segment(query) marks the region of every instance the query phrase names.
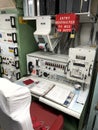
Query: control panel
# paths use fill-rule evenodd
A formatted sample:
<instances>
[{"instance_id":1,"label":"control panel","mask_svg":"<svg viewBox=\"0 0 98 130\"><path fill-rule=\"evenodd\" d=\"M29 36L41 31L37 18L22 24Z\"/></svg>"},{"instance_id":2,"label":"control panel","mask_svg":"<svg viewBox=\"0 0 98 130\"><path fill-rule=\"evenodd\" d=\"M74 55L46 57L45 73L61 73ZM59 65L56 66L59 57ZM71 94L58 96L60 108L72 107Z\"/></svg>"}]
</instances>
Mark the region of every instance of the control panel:
<instances>
[{"instance_id":1,"label":"control panel","mask_svg":"<svg viewBox=\"0 0 98 130\"><path fill-rule=\"evenodd\" d=\"M27 68L28 74L30 74L40 77L48 79L55 81L61 82L65 82L66 77L65 73L65 69L67 64L68 59L65 55L63 56L64 55L59 55L50 53L42 52L37 52L29 54L27 56Z\"/></svg>"},{"instance_id":2,"label":"control panel","mask_svg":"<svg viewBox=\"0 0 98 130\"><path fill-rule=\"evenodd\" d=\"M12 57L17 57L18 55L18 48L16 43L16 45L14 44L4 43L0 43L0 52L3 58L4 55Z\"/></svg>"},{"instance_id":3,"label":"control panel","mask_svg":"<svg viewBox=\"0 0 98 130\"><path fill-rule=\"evenodd\" d=\"M2 14L4 15L0 15L0 61L1 71L2 77L4 77L10 79L12 81L14 81L20 78L20 66L19 62L18 49L17 33L16 26L16 15L12 14Z\"/></svg>"},{"instance_id":4,"label":"control panel","mask_svg":"<svg viewBox=\"0 0 98 130\"><path fill-rule=\"evenodd\" d=\"M4 64L2 65L1 66L1 71L2 77L6 78L12 81L16 81L16 80L20 79L20 70L15 68L14 66L8 66Z\"/></svg>"},{"instance_id":5,"label":"control panel","mask_svg":"<svg viewBox=\"0 0 98 130\"><path fill-rule=\"evenodd\" d=\"M83 83L88 84L90 84L90 82L92 75L93 68L96 52L97 51L93 48L70 48L69 53L68 65L67 76L68 79Z\"/></svg>"},{"instance_id":6,"label":"control panel","mask_svg":"<svg viewBox=\"0 0 98 130\"><path fill-rule=\"evenodd\" d=\"M92 48L85 48L79 47L81 48L70 48L69 50L69 54L68 56L64 55L53 54L44 52L38 52L32 53L27 55L27 68L28 74L29 74L44 78L59 82L65 83L68 80L74 81L75 82L84 83L89 85L91 80L93 68L96 52L96 50Z\"/></svg>"},{"instance_id":7,"label":"control panel","mask_svg":"<svg viewBox=\"0 0 98 130\"><path fill-rule=\"evenodd\" d=\"M17 44L10 43L10 45L7 41L7 43L0 43L0 57L1 71L2 77L6 77L7 78L12 80L10 81L15 81L15 79L19 79L20 77L20 68L19 70L20 66L19 64L18 49ZM18 73L18 76L15 75Z\"/></svg>"},{"instance_id":8,"label":"control panel","mask_svg":"<svg viewBox=\"0 0 98 130\"><path fill-rule=\"evenodd\" d=\"M4 15L0 15L0 29L8 29L11 30L9 29L14 30L16 29L16 16L13 14L2 14Z\"/></svg>"},{"instance_id":9,"label":"control panel","mask_svg":"<svg viewBox=\"0 0 98 130\"><path fill-rule=\"evenodd\" d=\"M17 43L17 35L16 30L0 30L0 42L5 43L5 42L12 43Z\"/></svg>"}]
</instances>

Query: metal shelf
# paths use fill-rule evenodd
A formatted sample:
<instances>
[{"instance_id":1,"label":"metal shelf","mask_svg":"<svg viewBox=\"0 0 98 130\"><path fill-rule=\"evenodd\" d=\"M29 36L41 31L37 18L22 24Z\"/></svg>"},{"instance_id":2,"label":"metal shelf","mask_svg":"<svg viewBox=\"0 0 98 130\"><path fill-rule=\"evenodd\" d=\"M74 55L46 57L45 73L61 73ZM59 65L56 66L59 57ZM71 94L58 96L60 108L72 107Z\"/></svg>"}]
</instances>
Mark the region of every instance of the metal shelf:
<instances>
[{"instance_id":1,"label":"metal shelf","mask_svg":"<svg viewBox=\"0 0 98 130\"><path fill-rule=\"evenodd\" d=\"M85 22L95 22L95 18L90 12L87 12L83 13L75 13L80 16L80 23ZM35 20L39 17L42 16L43 17L48 16L50 15L39 15L41 16L36 16L28 17L30 16L26 17L23 17L24 20ZM53 17L55 16L50 16L52 17Z\"/></svg>"},{"instance_id":2,"label":"metal shelf","mask_svg":"<svg viewBox=\"0 0 98 130\"><path fill-rule=\"evenodd\" d=\"M28 17L23 17L24 20L37 20L35 19L39 16L33 16L35 17L26 16Z\"/></svg>"},{"instance_id":3,"label":"metal shelf","mask_svg":"<svg viewBox=\"0 0 98 130\"><path fill-rule=\"evenodd\" d=\"M39 16L35 16L29 17L31 16L23 17L24 20L35 20L39 17L43 17L47 16L45 17L49 16L54 17L53 15L37 15Z\"/></svg>"}]
</instances>

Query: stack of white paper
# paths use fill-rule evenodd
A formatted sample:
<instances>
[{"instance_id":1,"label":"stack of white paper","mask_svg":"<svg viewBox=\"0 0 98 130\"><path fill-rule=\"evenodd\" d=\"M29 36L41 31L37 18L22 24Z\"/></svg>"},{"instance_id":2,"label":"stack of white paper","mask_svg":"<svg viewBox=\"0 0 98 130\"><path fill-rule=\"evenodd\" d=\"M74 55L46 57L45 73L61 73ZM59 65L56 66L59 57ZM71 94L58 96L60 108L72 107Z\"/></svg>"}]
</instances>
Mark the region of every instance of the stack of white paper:
<instances>
[{"instance_id":1,"label":"stack of white paper","mask_svg":"<svg viewBox=\"0 0 98 130\"><path fill-rule=\"evenodd\" d=\"M44 95L50 90L54 87L54 84L46 81L39 81L39 83L38 84L34 84L36 85L34 86L30 89L31 92L37 95L43 96Z\"/></svg>"},{"instance_id":2,"label":"stack of white paper","mask_svg":"<svg viewBox=\"0 0 98 130\"><path fill-rule=\"evenodd\" d=\"M29 89L27 87L23 87L14 83L13 83L6 79L0 78L0 126L5 130L33 130L33 128L30 115L30 109L31 99L31 95Z\"/></svg>"},{"instance_id":3,"label":"stack of white paper","mask_svg":"<svg viewBox=\"0 0 98 130\"><path fill-rule=\"evenodd\" d=\"M48 91L50 92L46 94L45 97L55 102L63 105L64 103L71 91L70 89L66 89L66 87L61 86L57 85L50 91Z\"/></svg>"},{"instance_id":4,"label":"stack of white paper","mask_svg":"<svg viewBox=\"0 0 98 130\"><path fill-rule=\"evenodd\" d=\"M87 90L81 90L77 99L77 102L81 104L85 104L89 91L89 89L85 89Z\"/></svg>"}]
</instances>

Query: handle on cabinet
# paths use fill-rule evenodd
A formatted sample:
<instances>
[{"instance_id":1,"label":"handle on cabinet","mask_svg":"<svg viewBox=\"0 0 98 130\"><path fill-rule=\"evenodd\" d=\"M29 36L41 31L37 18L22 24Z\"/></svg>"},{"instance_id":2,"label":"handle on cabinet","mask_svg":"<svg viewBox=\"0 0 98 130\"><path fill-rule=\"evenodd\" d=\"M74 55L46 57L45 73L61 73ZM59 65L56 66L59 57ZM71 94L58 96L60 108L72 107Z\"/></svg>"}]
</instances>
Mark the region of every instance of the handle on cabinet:
<instances>
[{"instance_id":1,"label":"handle on cabinet","mask_svg":"<svg viewBox=\"0 0 98 130\"><path fill-rule=\"evenodd\" d=\"M14 48L14 56L18 56L18 48L16 48L18 47Z\"/></svg>"},{"instance_id":2,"label":"handle on cabinet","mask_svg":"<svg viewBox=\"0 0 98 130\"><path fill-rule=\"evenodd\" d=\"M14 16L10 16L11 23L11 27L14 28L16 28L15 17Z\"/></svg>"},{"instance_id":3,"label":"handle on cabinet","mask_svg":"<svg viewBox=\"0 0 98 130\"><path fill-rule=\"evenodd\" d=\"M17 80L20 79L21 76L19 71L17 74L16 72L16 78Z\"/></svg>"},{"instance_id":4,"label":"handle on cabinet","mask_svg":"<svg viewBox=\"0 0 98 130\"><path fill-rule=\"evenodd\" d=\"M15 61L15 65L16 69L19 69L19 61Z\"/></svg>"},{"instance_id":5,"label":"handle on cabinet","mask_svg":"<svg viewBox=\"0 0 98 130\"><path fill-rule=\"evenodd\" d=\"M13 43L17 43L17 34L16 33L12 33L12 39Z\"/></svg>"}]
</instances>

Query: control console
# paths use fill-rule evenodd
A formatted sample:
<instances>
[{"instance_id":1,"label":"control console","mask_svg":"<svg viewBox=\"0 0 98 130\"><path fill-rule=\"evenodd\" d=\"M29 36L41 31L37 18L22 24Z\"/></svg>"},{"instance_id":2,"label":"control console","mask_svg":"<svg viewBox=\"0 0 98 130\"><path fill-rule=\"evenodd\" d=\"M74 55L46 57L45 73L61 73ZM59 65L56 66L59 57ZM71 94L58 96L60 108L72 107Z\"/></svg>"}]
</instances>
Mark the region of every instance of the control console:
<instances>
[{"instance_id":1,"label":"control console","mask_svg":"<svg viewBox=\"0 0 98 130\"><path fill-rule=\"evenodd\" d=\"M68 57L67 57L64 55L59 55L50 53L42 52L36 52L34 53L28 54L27 57L27 64L28 74L32 73L31 74L33 75L44 78L49 79L55 81L65 82L66 77L65 72L66 74L65 69L68 61Z\"/></svg>"},{"instance_id":2,"label":"control console","mask_svg":"<svg viewBox=\"0 0 98 130\"><path fill-rule=\"evenodd\" d=\"M92 48L84 48L80 47L82 48L70 48L69 50L69 54L68 56L64 55L55 54L43 52L38 52L32 53L27 55L27 68L28 74L35 75L35 76L44 78L55 81L63 83L66 83L67 80L74 82L89 84L92 76L93 67L96 53L96 50Z\"/></svg>"}]
</instances>

